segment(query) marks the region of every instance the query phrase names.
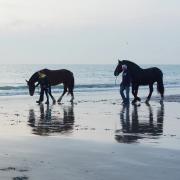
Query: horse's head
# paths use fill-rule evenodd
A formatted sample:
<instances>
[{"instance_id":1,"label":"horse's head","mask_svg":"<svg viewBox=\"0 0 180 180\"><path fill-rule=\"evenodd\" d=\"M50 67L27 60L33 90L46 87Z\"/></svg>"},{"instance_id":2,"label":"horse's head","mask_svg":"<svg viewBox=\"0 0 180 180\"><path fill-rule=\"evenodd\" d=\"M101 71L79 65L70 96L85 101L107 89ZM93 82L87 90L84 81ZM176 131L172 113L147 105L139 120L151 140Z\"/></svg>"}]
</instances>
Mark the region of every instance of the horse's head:
<instances>
[{"instance_id":1,"label":"horse's head","mask_svg":"<svg viewBox=\"0 0 180 180\"><path fill-rule=\"evenodd\" d=\"M118 60L118 64L114 72L114 76L118 76L122 71L122 61Z\"/></svg>"},{"instance_id":2,"label":"horse's head","mask_svg":"<svg viewBox=\"0 0 180 180\"><path fill-rule=\"evenodd\" d=\"M29 81L26 80L29 90L30 97L31 96L33 96L35 91L35 83L33 83Z\"/></svg>"}]
</instances>

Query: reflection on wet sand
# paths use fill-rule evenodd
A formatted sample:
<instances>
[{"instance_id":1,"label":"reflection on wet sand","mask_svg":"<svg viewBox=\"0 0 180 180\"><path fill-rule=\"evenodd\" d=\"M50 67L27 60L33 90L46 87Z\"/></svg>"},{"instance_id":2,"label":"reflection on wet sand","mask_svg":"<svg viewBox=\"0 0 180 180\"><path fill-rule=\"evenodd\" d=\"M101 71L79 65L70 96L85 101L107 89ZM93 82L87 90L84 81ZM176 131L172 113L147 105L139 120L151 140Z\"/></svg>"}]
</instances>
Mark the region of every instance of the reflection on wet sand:
<instances>
[{"instance_id":1,"label":"reflection on wet sand","mask_svg":"<svg viewBox=\"0 0 180 180\"><path fill-rule=\"evenodd\" d=\"M38 107L40 108L40 113L35 114L34 108L29 110L29 115L28 124L31 128L32 126L32 133L38 135L50 135L56 133L64 134L68 135L68 134L72 133L74 124L74 119L75 121L74 114L73 105L70 106L60 107L63 108L63 113L53 111L53 106L49 106L49 105L44 106L44 104L42 104Z\"/></svg>"},{"instance_id":2,"label":"reflection on wet sand","mask_svg":"<svg viewBox=\"0 0 180 180\"><path fill-rule=\"evenodd\" d=\"M148 117L143 116L139 116L139 106L135 105L132 106L131 119L130 116L130 105L127 105L123 106L120 112L120 123L122 128L117 130L116 131L115 138L118 142L123 143L131 143L136 142L140 139L146 138L153 139L157 138L161 135L163 134L163 130L164 112L164 106L165 105L161 104L157 111L156 122L154 119L153 109L151 105L150 104L146 104L146 105L148 109Z\"/></svg>"}]
</instances>

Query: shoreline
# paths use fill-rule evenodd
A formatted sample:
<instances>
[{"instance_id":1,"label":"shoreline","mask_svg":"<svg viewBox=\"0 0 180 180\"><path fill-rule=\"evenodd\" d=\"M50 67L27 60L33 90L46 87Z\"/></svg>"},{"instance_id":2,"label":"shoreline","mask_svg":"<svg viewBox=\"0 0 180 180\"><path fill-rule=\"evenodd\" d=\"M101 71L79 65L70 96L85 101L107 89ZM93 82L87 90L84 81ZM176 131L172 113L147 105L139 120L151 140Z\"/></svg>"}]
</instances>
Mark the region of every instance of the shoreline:
<instances>
[{"instance_id":1,"label":"shoreline","mask_svg":"<svg viewBox=\"0 0 180 180\"><path fill-rule=\"evenodd\" d=\"M99 91L79 92L75 92L75 95L77 95L75 99L75 102L79 100L77 99L82 99L82 97L88 98L91 99L93 98L89 97L89 94L95 95L97 98L97 95L99 95L98 99L101 98L102 94L104 95L106 94L107 96L108 97L104 96L104 100L105 99L107 98L109 101L110 97L115 100L120 100L121 98L119 93L119 89L112 91ZM33 96L31 96L28 94L21 95L17 94L18 95L14 95L10 96L11 95L6 95L0 96L0 99L6 99L6 97L9 101L9 99L22 98L26 98L30 100L37 99L38 99L39 95L40 94L36 94ZM180 94L178 93L173 94L169 93L171 94L165 94L164 99L165 102L176 102L180 102ZM150 101L152 101L160 99L160 95L156 93L157 94L153 94ZM139 93L139 97L144 100L146 97L146 95L142 94ZM54 96L57 98L63 93L61 92L57 93L54 93ZM130 99L132 100L133 98L132 94L130 92ZM69 99L67 98L68 96L66 95L62 98ZM148 95L148 90L147 93ZM172 98L172 101L171 100Z\"/></svg>"},{"instance_id":2,"label":"shoreline","mask_svg":"<svg viewBox=\"0 0 180 180\"><path fill-rule=\"evenodd\" d=\"M136 105L122 106L120 100L110 94L105 98L104 94L101 95L94 93L89 101L89 95L80 96L76 98L74 104L69 103L70 96L66 96L60 105L56 103L54 106L52 103L48 106L44 104L39 105L35 103L38 96L28 97L30 96L2 97L0 98L1 102L0 109L0 136L13 136L11 135L27 136L31 135L36 136L43 136L66 137L74 139L81 139L114 143L130 143L149 144L150 146L154 146L163 144L164 147L174 139L173 146L180 136L178 131L178 127L174 123L179 124L180 114L178 113L180 95L170 96L165 98L164 104L159 104L159 98L153 97L149 104L144 103L145 99L143 97L141 103ZM180 144L178 143L178 147L180 150ZM169 121L169 119L173 119L173 121Z\"/></svg>"}]
</instances>

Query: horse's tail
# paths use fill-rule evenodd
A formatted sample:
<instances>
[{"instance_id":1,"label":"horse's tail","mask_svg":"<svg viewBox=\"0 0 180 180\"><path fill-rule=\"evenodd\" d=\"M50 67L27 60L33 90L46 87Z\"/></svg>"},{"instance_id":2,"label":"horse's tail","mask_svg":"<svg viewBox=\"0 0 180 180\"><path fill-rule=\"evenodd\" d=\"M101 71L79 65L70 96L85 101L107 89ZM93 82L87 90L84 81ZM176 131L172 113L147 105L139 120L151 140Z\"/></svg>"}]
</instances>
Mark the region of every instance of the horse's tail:
<instances>
[{"instance_id":1,"label":"horse's tail","mask_svg":"<svg viewBox=\"0 0 180 180\"><path fill-rule=\"evenodd\" d=\"M72 75L71 73L71 79L69 83L68 94L68 95L72 93L73 93L74 87L75 82L73 73L71 71Z\"/></svg>"},{"instance_id":2,"label":"horse's tail","mask_svg":"<svg viewBox=\"0 0 180 180\"><path fill-rule=\"evenodd\" d=\"M159 93L160 93L163 98L164 95L164 89L163 78L163 74L161 70L160 72L160 77L157 82L157 89Z\"/></svg>"},{"instance_id":3,"label":"horse's tail","mask_svg":"<svg viewBox=\"0 0 180 180\"><path fill-rule=\"evenodd\" d=\"M74 79L74 75L72 73L72 83L70 87L72 90L73 92L74 88L75 80Z\"/></svg>"}]
</instances>

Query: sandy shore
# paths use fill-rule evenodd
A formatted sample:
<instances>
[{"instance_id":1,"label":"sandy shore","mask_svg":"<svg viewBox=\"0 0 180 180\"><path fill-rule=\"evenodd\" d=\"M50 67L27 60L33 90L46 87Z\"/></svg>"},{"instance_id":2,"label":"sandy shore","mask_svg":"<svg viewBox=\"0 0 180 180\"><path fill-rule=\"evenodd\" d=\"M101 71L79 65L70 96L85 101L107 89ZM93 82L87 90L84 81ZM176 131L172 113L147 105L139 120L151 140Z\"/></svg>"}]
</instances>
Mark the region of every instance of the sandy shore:
<instances>
[{"instance_id":1,"label":"sandy shore","mask_svg":"<svg viewBox=\"0 0 180 180\"><path fill-rule=\"evenodd\" d=\"M53 180L60 179L67 180L78 179L76 180L93 179L101 180L118 179L129 180L129 178L147 180L151 179L160 180L179 179L180 173L180 133L179 129L180 121L180 115L179 110L180 106L179 99L180 95L166 97L164 105L160 105L157 98L153 98L149 105L142 103L136 106L124 106L120 105L120 100L110 94L99 94L94 93L89 101L89 95L77 95L74 105L67 102L68 97L65 98L61 105L36 105L35 101L37 97L20 96L12 97L1 97L0 114L0 179L19 179L23 180L28 179L38 180L41 179Z\"/></svg>"},{"instance_id":2,"label":"sandy shore","mask_svg":"<svg viewBox=\"0 0 180 180\"><path fill-rule=\"evenodd\" d=\"M180 169L179 165L180 161L180 152L176 150L173 150L132 145L122 144L111 144L107 143L77 140L63 139L48 137L45 138L41 137L29 137L23 138L17 137L19 138L7 139L1 139L0 143L1 147L0 175L0 179L11 179L17 177L36 180L42 179L49 180L63 179L68 180L72 179L77 180L82 180L86 179L89 180L93 179L106 180L112 179L117 180L121 179L128 180L132 178L135 179L142 179L168 180L173 177L174 180L178 180L180 175Z\"/></svg>"}]
</instances>

